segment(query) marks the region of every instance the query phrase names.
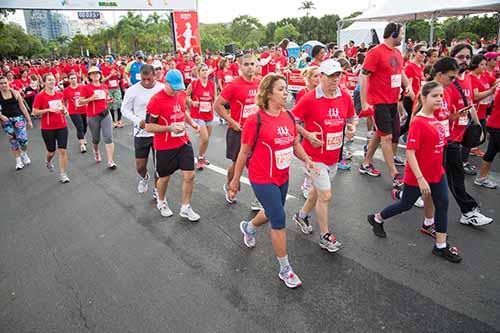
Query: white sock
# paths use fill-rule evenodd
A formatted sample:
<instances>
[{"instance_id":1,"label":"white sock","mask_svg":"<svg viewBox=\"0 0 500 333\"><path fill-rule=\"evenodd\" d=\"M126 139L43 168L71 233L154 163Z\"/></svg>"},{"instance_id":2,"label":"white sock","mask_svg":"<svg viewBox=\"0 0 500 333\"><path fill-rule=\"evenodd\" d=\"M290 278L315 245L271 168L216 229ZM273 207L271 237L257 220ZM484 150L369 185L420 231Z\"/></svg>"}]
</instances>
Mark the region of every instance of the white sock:
<instances>
[{"instance_id":1,"label":"white sock","mask_svg":"<svg viewBox=\"0 0 500 333\"><path fill-rule=\"evenodd\" d=\"M303 212L301 209L298 214L300 218L304 219L307 218L308 214Z\"/></svg>"},{"instance_id":2,"label":"white sock","mask_svg":"<svg viewBox=\"0 0 500 333\"><path fill-rule=\"evenodd\" d=\"M425 218L424 221L424 225L426 226L430 226L434 224L434 218Z\"/></svg>"},{"instance_id":3,"label":"white sock","mask_svg":"<svg viewBox=\"0 0 500 333\"><path fill-rule=\"evenodd\" d=\"M283 257L277 257L278 261L280 265L280 270L284 270L286 267L290 265L288 260L288 256L287 255Z\"/></svg>"},{"instance_id":4,"label":"white sock","mask_svg":"<svg viewBox=\"0 0 500 333\"><path fill-rule=\"evenodd\" d=\"M383 219L381 217L379 213L375 214L375 222L379 223L383 223Z\"/></svg>"},{"instance_id":5,"label":"white sock","mask_svg":"<svg viewBox=\"0 0 500 333\"><path fill-rule=\"evenodd\" d=\"M21 157L16 157L16 163L18 163L22 162Z\"/></svg>"},{"instance_id":6,"label":"white sock","mask_svg":"<svg viewBox=\"0 0 500 333\"><path fill-rule=\"evenodd\" d=\"M447 248L446 247L446 242L444 243L437 243L436 241L436 248L441 249Z\"/></svg>"},{"instance_id":7,"label":"white sock","mask_svg":"<svg viewBox=\"0 0 500 333\"><path fill-rule=\"evenodd\" d=\"M189 209L190 205L191 204L182 204L181 206L181 210L185 210Z\"/></svg>"},{"instance_id":8,"label":"white sock","mask_svg":"<svg viewBox=\"0 0 500 333\"><path fill-rule=\"evenodd\" d=\"M164 199L165 200L160 200L158 197L157 201L157 205L158 207L167 201Z\"/></svg>"}]
</instances>

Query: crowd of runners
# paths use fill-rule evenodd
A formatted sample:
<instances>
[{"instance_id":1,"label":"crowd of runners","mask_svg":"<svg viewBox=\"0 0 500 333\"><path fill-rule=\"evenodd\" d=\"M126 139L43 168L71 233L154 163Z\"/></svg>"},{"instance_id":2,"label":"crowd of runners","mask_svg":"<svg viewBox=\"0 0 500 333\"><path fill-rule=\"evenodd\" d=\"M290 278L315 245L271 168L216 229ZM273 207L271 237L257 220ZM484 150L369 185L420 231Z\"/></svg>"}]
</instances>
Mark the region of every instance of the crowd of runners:
<instances>
[{"instance_id":1,"label":"crowd of runners","mask_svg":"<svg viewBox=\"0 0 500 333\"><path fill-rule=\"evenodd\" d=\"M228 206L237 203L241 177L246 167L255 198L250 208L258 212L252 220L239 223L244 243L248 248L255 248L257 229L270 222L272 245L279 264L279 278L291 289L303 284L289 262L286 244L286 220L294 221L305 235L310 235L317 227L319 247L333 254L342 248L329 217L333 179L339 170L350 170L352 155L344 145L352 140L361 121L366 124L368 144L358 172L377 178L382 173L373 165L373 156L380 145L391 181L393 204L367 215L369 226L377 237L387 237L383 222L415 206L424 208L424 218L420 231L436 240L431 253L457 264L462 260L457 248L448 243L447 236L449 191L461 210L460 224L482 227L494 221L482 214L478 202L466 191L465 175L475 175L474 185L490 189L498 187L488 176L491 165L500 148L500 56L494 43L481 48L466 41L454 41L449 50L445 42L433 49L425 43L408 44L404 56L399 47L405 39L401 24L391 23L385 27L382 44L356 47L353 42L340 50L333 44L315 46L297 59L287 56L286 40L259 53L249 51L226 55L205 53L204 57L187 53L176 56L147 56L138 51L133 58L111 56L53 61L2 61L0 81L0 119L14 157L16 170L21 170L32 162L28 155L28 132L37 118L46 150L45 164L49 172L55 172L54 157L58 153L59 180L63 183L70 182L71 169L68 163L68 117L74 126L80 154L88 151L97 164L101 162L101 150L105 153L107 169L118 168L114 155L113 131L124 126L123 117L133 124L133 139L138 179L137 191L141 194L152 192L159 214L165 218L174 215L167 202L169 178L179 169L182 177L182 203L179 215L193 222L201 219L191 205L196 170L202 170L211 163L206 156L213 126L226 126L226 156L232 163L227 172L227 179L221 186ZM294 156L303 162L303 194L306 200L300 210L288 218L284 208L288 189L290 164ZM288 90L286 73L301 67L305 87L292 95ZM482 157L481 166L475 166L468 160L471 154ZM399 143L406 144L406 162L397 152ZM193 147L187 130L199 136L198 147ZM151 155L153 163L153 177L147 170ZM89 148L87 138L93 143Z\"/></svg>"}]
</instances>

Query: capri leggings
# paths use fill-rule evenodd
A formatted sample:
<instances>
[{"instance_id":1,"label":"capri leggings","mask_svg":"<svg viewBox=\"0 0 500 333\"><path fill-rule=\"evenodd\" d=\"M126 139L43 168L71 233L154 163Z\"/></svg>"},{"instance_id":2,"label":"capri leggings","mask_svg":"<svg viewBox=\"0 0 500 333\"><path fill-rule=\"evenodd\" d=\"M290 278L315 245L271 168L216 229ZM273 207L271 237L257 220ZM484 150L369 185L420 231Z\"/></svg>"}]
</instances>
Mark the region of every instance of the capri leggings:
<instances>
[{"instance_id":1,"label":"capri leggings","mask_svg":"<svg viewBox=\"0 0 500 333\"><path fill-rule=\"evenodd\" d=\"M77 138L80 140L84 139L87 129L87 119L86 114L71 114L70 117L76 129L77 133Z\"/></svg>"},{"instance_id":2,"label":"capri leggings","mask_svg":"<svg viewBox=\"0 0 500 333\"><path fill-rule=\"evenodd\" d=\"M17 116L15 117L9 117L9 120L1 124L4 131L8 136L9 138L10 147L12 151L16 151L20 149L25 151L28 143L28 138L26 128L26 122L24 116Z\"/></svg>"},{"instance_id":3,"label":"capri leggings","mask_svg":"<svg viewBox=\"0 0 500 333\"><path fill-rule=\"evenodd\" d=\"M56 151L56 144L58 149L66 149L67 147L68 135L68 131L67 127L59 129L47 130L41 129L42 136L48 152L52 153Z\"/></svg>"},{"instance_id":4,"label":"capri leggings","mask_svg":"<svg viewBox=\"0 0 500 333\"><path fill-rule=\"evenodd\" d=\"M285 228L286 224L286 217L284 208L288 187L288 181L284 185L279 186L272 184L251 184L257 198L262 205L266 216L270 222L272 230L280 230Z\"/></svg>"},{"instance_id":5,"label":"capri leggings","mask_svg":"<svg viewBox=\"0 0 500 333\"><path fill-rule=\"evenodd\" d=\"M494 161L495 156L500 152L500 128L494 128L488 127L487 130L490 135L487 150L484 156L483 155L483 160L490 163Z\"/></svg>"},{"instance_id":6,"label":"capri leggings","mask_svg":"<svg viewBox=\"0 0 500 333\"><path fill-rule=\"evenodd\" d=\"M104 116L100 115L92 117L89 117L87 121L92 135L92 144L99 144L100 140L101 129L104 140L104 144L110 144L113 142L112 131L112 121L109 112Z\"/></svg>"},{"instance_id":7,"label":"capri leggings","mask_svg":"<svg viewBox=\"0 0 500 333\"><path fill-rule=\"evenodd\" d=\"M446 177L444 174L439 183L429 183L432 198L435 208L435 228L436 232L443 233L447 233L447 224L448 216L447 218L449 200L448 195L448 189ZM401 200L383 209L380 214L384 220L409 210L412 208L414 204L421 195L419 187L405 184Z\"/></svg>"}]
</instances>

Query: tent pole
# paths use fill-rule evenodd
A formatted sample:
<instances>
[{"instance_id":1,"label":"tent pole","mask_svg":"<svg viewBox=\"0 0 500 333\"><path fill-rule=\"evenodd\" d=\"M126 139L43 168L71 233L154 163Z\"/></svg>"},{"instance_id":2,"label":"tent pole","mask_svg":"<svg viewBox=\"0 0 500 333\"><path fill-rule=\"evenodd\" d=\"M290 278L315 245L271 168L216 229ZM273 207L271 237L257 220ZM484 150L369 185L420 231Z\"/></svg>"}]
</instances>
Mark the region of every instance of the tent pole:
<instances>
[{"instance_id":1,"label":"tent pole","mask_svg":"<svg viewBox=\"0 0 500 333\"><path fill-rule=\"evenodd\" d=\"M500 47L500 12L497 12L497 16L499 20L499 28L497 36L497 45L499 45Z\"/></svg>"},{"instance_id":2,"label":"tent pole","mask_svg":"<svg viewBox=\"0 0 500 333\"><path fill-rule=\"evenodd\" d=\"M429 47L432 47L434 39L434 13L431 17L430 24L430 30L429 43Z\"/></svg>"},{"instance_id":3,"label":"tent pole","mask_svg":"<svg viewBox=\"0 0 500 333\"><path fill-rule=\"evenodd\" d=\"M341 47L340 44L340 32L343 26L343 21L341 20L339 20L335 23L337 23L337 44L339 48Z\"/></svg>"}]
</instances>

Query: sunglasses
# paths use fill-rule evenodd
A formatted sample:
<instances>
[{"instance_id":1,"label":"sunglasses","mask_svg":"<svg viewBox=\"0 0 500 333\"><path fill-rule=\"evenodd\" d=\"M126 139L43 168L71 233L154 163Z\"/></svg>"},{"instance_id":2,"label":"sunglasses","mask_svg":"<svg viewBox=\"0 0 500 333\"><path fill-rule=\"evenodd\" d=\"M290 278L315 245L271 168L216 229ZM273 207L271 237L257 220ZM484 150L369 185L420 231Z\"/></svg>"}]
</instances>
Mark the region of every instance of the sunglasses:
<instances>
[{"instance_id":1,"label":"sunglasses","mask_svg":"<svg viewBox=\"0 0 500 333\"><path fill-rule=\"evenodd\" d=\"M155 68L156 71L162 70L162 68Z\"/></svg>"},{"instance_id":2,"label":"sunglasses","mask_svg":"<svg viewBox=\"0 0 500 333\"><path fill-rule=\"evenodd\" d=\"M250 62L252 63L244 63L241 65L246 66L254 66L255 64L255 62Z\"/></svg>"},{"instance_id":3,"label":"sunglasses","mask_svg":"<svg viewBox=\"0 0 500 333\"><path fill-rule=\"evenodd\" d=\"M424 55L428 52L425 50L422 50L418 51L419 53Z\"/></svg>"},{"instance_id":4,"label":"sunglasses","mask_svg":"<svg viewBox=\"0 0 500 333\"><path fill-rule=\"evenodd\" d=\"M471 58L471 56L469 55L460 55L456 56L457 59L462 60L467 59L465 60L470 60Z\"/></svg>"}]
</instances>

